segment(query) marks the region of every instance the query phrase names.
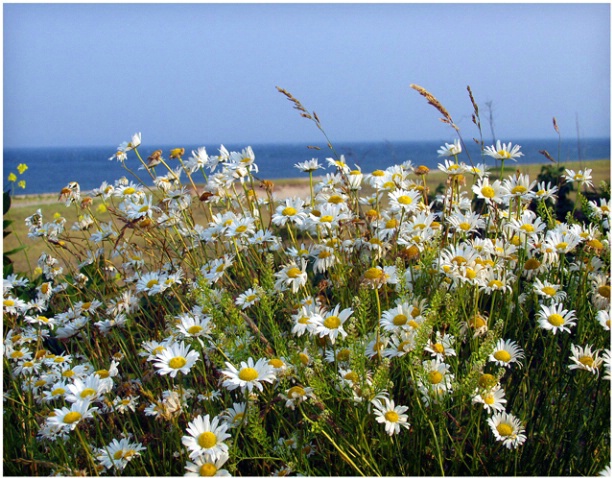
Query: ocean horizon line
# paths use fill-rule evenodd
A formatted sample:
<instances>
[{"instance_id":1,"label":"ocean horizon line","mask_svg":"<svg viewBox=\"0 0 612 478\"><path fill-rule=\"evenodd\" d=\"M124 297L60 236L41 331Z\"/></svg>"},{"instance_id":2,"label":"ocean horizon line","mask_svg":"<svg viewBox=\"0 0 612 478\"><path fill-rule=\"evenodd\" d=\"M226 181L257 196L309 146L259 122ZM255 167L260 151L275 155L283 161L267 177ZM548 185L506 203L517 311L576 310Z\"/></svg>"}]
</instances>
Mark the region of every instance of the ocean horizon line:
<instances>
[{"instance_id":1,"label":"ocean horizon line","mask_svg":"<svg viewBox=\"0 0 612 478\"><path fill-rule=\"evenodd\" d=\"M262 146L274 145L287 146L318 146L322 144L321 149L327 148L327 141L319 139L310 141L305 140L255 141L228 141L216 142L212 141L188 142L182 141L145 143L141 145L147 148L160 147L198 147L213 144L226 145ZM351 144L361 145L366 144L384 144L391 143L395 144L414 143L440 143L440 147L445 143L452 143L456 138L428 139L372 139L334 140L331 145L338 144L344 145ZM110 148L113 152L121 142L114 144L79 144L55 145L11 146L3 145L3 150L7 151L22 150L63 149L95 149ZM530 142L539 141L558 141L558 137L551 136L549 137L521 137L495 138L494 140L483 138L484 145L494 145L498 140L504 143L520 144L521 140ZM607 141L612 143L612 136L585 136L583 137L561 137L561 143L584 141ZM464 142L475 145L471 135L468 140L464 138Z\"/></svg>"}]
</instances>

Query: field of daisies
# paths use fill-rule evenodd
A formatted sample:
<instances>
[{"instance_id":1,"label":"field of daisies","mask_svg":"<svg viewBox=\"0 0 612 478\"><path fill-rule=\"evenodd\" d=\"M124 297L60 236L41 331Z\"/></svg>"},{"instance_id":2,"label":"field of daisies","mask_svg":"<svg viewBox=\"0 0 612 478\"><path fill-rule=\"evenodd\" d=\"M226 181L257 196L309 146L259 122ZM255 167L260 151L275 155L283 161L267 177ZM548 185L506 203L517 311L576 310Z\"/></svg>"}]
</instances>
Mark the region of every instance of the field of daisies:
<instances>
[{"instance_id":1,"label":"field of daisies","mask_svg":"<svg viewBox=\"0 0 612 478\"><path fill-rule=\"evenodd\" d=\"M607 475L610 471L610 196L589 200L582 194L593 187L589 170L566 170L560 179L578 192L574 214L556 218L555 205L560 185L502 171L506 162L520 160L521 146L502 143L482 147L482 158L469 158L459 140L439 146L440 166L447 179L438 195L427 187L428 168L408 162L366 173L333 153L295 165L310 182L310 196L275 200L274 184L260 178L255 152L249 147L239 152L177 149L140 157L141 134L137 134L117 149L109 166L125 168L125 178L83 194L75 181L61 190L61 201L78 211L79 221L69 225L61 216L46 218L39 209L26 219L30 240L49 244L32 276L5 269L3 288L3 438L5 475L370 475ZM495 159L501 168L488 169L483 158ZM100 221L98 211L110 212L110 221ZM141 174L150 175L155 186L144 184ZM300 113L319 124L317 117L302 109Z\"/></svg>"}]
</instances>

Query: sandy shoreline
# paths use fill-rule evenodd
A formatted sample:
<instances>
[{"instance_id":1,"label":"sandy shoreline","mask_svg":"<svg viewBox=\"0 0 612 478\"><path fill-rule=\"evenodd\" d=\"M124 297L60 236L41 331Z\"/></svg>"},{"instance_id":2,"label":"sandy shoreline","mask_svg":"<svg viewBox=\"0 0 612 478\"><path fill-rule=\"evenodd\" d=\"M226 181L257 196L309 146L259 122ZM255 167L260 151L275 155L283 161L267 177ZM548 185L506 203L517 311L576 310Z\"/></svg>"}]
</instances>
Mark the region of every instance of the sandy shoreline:
<instances>
[{"instance_id":1,"label":"sandy shoreline","mask_svg":"<svg viewBox=\"0 0 612 478\"><path fill-rule=\"evenodd\" d=\"M277 201L296 196L305 199L309 197L310 193L309 180L306 178L294 178L287 180L280 180L278 183L274 181L273 197ZM22 207L40 204L46 204L61 203L58 198L59 192L57 193L25 194L14 195L11 197L12 201L12 207ZM265 197L265 191L258 187L257 192L259 196ZM82 191L80 196L85 197L92 191ZM198 185L198 193L202 192L203 185Z\"/></svg>"}]
</instances>

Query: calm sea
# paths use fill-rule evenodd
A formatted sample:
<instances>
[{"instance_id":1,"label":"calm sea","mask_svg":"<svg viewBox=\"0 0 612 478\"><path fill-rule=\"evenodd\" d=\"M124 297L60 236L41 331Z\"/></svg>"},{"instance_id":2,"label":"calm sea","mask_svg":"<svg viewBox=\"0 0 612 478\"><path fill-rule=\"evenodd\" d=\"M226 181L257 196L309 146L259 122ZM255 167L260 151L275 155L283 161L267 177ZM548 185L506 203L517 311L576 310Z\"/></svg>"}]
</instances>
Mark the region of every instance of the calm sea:
<instances>
[{"instance_id":1,"label":"calm sea","mask_svg":"<svg viewBox=\"0 0 612 478\"><path fill-rule=\"evenodd\" d=\"M16 189L15 194L58 193L69 181L77 181L84 192L99 186L104 181L111 182L124 176L133 179L117 162L108 159L116 150L116 145L107 147L81 147L4 149L4 178L21 163L27 164L29 169L19 178L27 181L26 190ZM359 165L364 173L410 160L416 165L425 165L432 169L440 162L436 151L445 143L438 141L407 141L403 142L370 142L338 143L334 145L337 152L344 155L349 166ZM294 167L295 163L315 158L325 165L324 159L332 156L331 151L322 144L320 151L308 149L306 143L295 144L252 144L259 170L258 179L269 179L307 177ZM560 161L610 159L610 139L581 139L580 143L567 141L561 144ZM554 139L538 140L514 140L512 144L520 144L524 154L519 163L544 163L548 160L537 151L545 149L554 157L559 156L558 141ZM485 162L493 167L495 161L491 158L481 156L479 147L473 142L467 145L473 162ZM166 159L170 149L177 145L162 145L146 146L139 147L140 155L146 159L155 149L162 149ZM191 156L191 151L204 146L210 155L218 154L219 145L185 145L186 157ZM135 172L141 164L131 151L126 162ZM225 144L228 151L240 151L249 144ZM142 169L139 174L143 180L149 176ZM469 163L465 152L460 159ZM176 167L176 160L170 160L171 167Z\"/></svg>"}]
</instances>

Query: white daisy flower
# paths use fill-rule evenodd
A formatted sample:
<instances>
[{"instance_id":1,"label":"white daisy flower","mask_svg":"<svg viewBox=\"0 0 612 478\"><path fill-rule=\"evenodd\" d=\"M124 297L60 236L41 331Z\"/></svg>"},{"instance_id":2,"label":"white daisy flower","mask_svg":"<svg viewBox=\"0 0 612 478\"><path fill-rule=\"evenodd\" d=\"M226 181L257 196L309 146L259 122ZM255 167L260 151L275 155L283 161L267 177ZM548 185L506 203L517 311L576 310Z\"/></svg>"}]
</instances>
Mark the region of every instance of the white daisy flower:
<instances>
[{"instance_id":1,"label":"white daisy flower","mask_svg":"<svg viewBox=\"0 0 612 478\"><path fill-rule=\"evenodd\" d=\"M599 310L597 313L596 318L599 323L606 331L610 331L610 317L609 310Z\"/></svg>"},{"instance_id":2,"label":"white daisy flower","mask_svg":"<svg viewBox=\"0 0 612 478\"><path fill-rule=\"evenodd\" d=\"M233 403L232 407L225 410L221 413L221 419L229 428L233 428L238 426L242 423L247 424L246 410L247 402L239 402L237 403Z\"/></svg>"},{"instance_id":3,"label":"white daisy flower","mask_svg":"<svg viewBox=\"0 0 612 478\"><path fill-rule=\"evenodd\" d=\"M296 404L299 404L305 401L309 398L313 397L313 389L310 387L304 387L297 385L285 391L285 394L281 394L281 397L286 400L285 404L287 408L295 409Z\"/></svg>"},{"instance_id":4,"label":"white daisy flower","mask_svg":"<svg viewBox=\"0 0 612 478\"><path fill-rule=\"evenodd\" d=\"M80 400L73 403L70 408L64 407L60 409L54 409L53 414L47 420L48 425L54 428L63 428L69 430L73 430L81 421L89 418L93 418L93 412L99 409L96 407L89 408L90 402Z\"/></svg>"},{"instance_id":5,"label":"white daisy flower","mask_svg":"<svg viewBox=\"0 0 612 478\"><path fill-rule=\"evenodd\" d=\"M274 274L278 278L275 284L275 290L283 291L290 287L293 293L297 293L300 287L302 287L306 285L308 277L306 271L306 261L302 260L299 267L295 262L283 267L280 271Z\"/></svg>"},{"instance_id":6,"label":"white daisy flower","mask_svg":"<svg viewBox=\"0 0 612 478\"><path fill-rule=\"evenodd\" d=\"M260 288L256 287L257 288L250 288L238 296L235 301L236 305L241 307L242 311L250 307L259 301L263 292Z\"/></svg>"},{"instance_id":7,"label":"white daisy flower","mask_svg":"<svg viewBox=\"0 0 612 478\"><path fill-rule=\"evenodd\" d=\"M305 204L304 200L298 197L290 197L285 200L285 204L280 205L277 207L275 212L272 216L272 222L276 225L283 226L288 222L299 225L303 223L307 216L307 213L304 208Z\"/></svg>"},{"instance_id":8,"label":"white daisy flower","mask_svg":"<svg viewBox=\"0 0 612 478\"><path fill-rule=\"evenodd\" d=\"M411 428L408 422L408 417L405 413L409 408L406 406L395 405L394 400L390 400L386 397L382 397L383 402L379 399L375 399L371 402L374 406L374 412L377 422L385 425L385 431L390 436L400 433L402 427L407 429Z\"/></svg>"},{"instance_id":9,"label":"white daisy flower","mask_svg":"<svg viewBox=\"0 0 612 478\"><path fill-rule=\"evenodd\" d=\"M549 307L542 305L540 310L536 315L539 324L541 328L552 331L553 335L555 335L557 331L571 333L570 328L576 325L576 319L575 312L563 309L563 304L559 303L557 304L553 304Z\"/></svg>"},{"instance_id":10,"label":"white daisy flower","mask_svg":"<svg viewBox=\"0 0 612 478\"><path fill-rule=\"evenodd\" d=\"M462 152L462 148L461 143L459 139L455 139L453 143L447 143L443 146L437 151L439 157L445 157L456 156Z\"/></svg>"},{"instance_id":11,"label":"white daisy flower","mask_svg":"<svg viewBox=\"0 0 612 478\"><path fill-rule=\"evenodd\" d=\"M129 438L122 438L121 440L113 439L109 445L98 449L94 453L96 459L107 469L114 468L119 471L123 470L126 466L134 457L139 456L141 451L146 450L144 446L139 443L132 443Z\"/></svg>"},{"instance_id":12,"label":"white daisy flower","mask_svg":"<svg viewBox=\"0 0 612 478\"><path fill-rule=\"evenodd\" d=\"M505 412L499 412L490 417L487 421L497 441L501 441L507 448L515 448L523 444L526 439L525 430L519 419Z\"/></svg>"},{"instance_id":13,"label":"white daisy flower","mask_svg":"<svg viewBox=\"0 0 612 478\"><path fill-rule=\"evenodd\" d=\"M185 466L186 472L184 476L232 476L228 471L221 468L229 458L229 454L225 453L220 453L216 459L213 459L206 456L197 456L193 462L188 461Z\"/></svg>"},{"instance_id":14,"label":"white daisy flower","mask_svg":"<svg viewBox=\"0 0 612 478\"><path fill-rule=\"evenodd\" d=\"M499 339L494 350L489 356L489 361L493 362L504 367L510 367L511 363L516 363L519 367L523 366L519 360L525 357L523 350L514 341L510 340Z\"/></svg>"},{"instance_id":15,"label":"white daisy flower","mask_svg":"<svg viewBox=\"0 0 612 478\"><path fill-rule=\"evenodd\" d=\"M68 402L86 401L91 402L100 400L104 394L112 390L113 384L112 379L108 378L109 379L102 378L98 375L92 374L85 379L75 378L73 384L67 385L68 391L65 397Z\"/></svg>"},{"instance_id":16,"label":"white daisy flower","mask_svg":"<svg viewBox=\"0 0 612 478\"><path fill-rule=\"evenodd\" d=\"M456 355L456 351L451 347L454 345L455 337L449 334L442 334L437 330L435 340L429 339L428 343L424 350L428 352L435 358L442 361L448 356L452 356Z\"/></svg>"},{"instance_id":17,"label":"white daisy flower","mask_svg":"<svg viewBox=\"0 0 612 478\"><path fill-rule=\"evenodd\" d=\"M353 312L352 308L344 309L340 312L340 305L338 305L331 311L324 314L326 315L313 315L312 320L315 326L314 333L320 337L329 337L332 344L334 344L339 334L344 338L348 333L344 330L343 325L347 319L351 316Z\"/></svg>"},{"instance_id":18,"label":"white daisy flower","mask_svg":"<svg viewBox=\"0 0 612 478\"><path fill-rule=\"evenodd\" d=\"M225 377L222 382L222 385L230 390L239 388L252 392L254 387L263 392L263 387L262 382L274 383L276 376L273 367L269 364L267 359L262 358L254 362L253 358L249 357L247 362L242 361L239 369L228 362L225 363L229 370L223 370L222 372Z\"/></svg>"},{"instance_id":19,"label":"white daisy flower","mask_svg":"<svg viewBox=\"0 0 612 478\"><path fill-rule=\"evenodd\" d=\"M191 368L199 359L199 353L190 349L190 345L178 342L166 346L162 351L155 355L154 360L154 366L158 368L158 374L163 375L169 374L172 378L176 377L179 371L184 374L188 374Z\"/></svg>"},{"instance_id":20,"label":"white daisy flower","mask_svg":"<svg viewBox=\"0 0 612 478\"><path fill-rule=\"evenodd\" d=\"M511 160L516 161L516 158L523 156L523 154L520 150L521 146L517 145L513 146L511 142L502 144L498 139L495 146L487 146L484 150L484 154L499 160Z\"/></svg>"},{"instance_id":21,"label":"white daisy flower","mask_svg":"<svg viewBox=\"0 0 612 478\"><path fill-rule=\"evenodd\" d=\"M553 284L547 281L542 282L539 278L535 278L533 285L533 288L535 293L540 296L550 300L554 303L560 302L564 300L567 296L565 292L561 291L561 285Z\"/></svg>"},{"instance_id":22,"label":"white daisy flower","mask_svg":"<svg viewBox=\"0 0 612 478\"><path fill-rule=\"evenodd\" d=\"M563 176L567 182L571 183L574 182L578 183L580 188L583 184L591 188L593 186L592 179L592 169L579 170L578 172L569 169L565 169L565 173Z\"/></svg>"},{"instance_id":23,"label":"white daisy flower","mask_svg":"<svg viewBox=\"0 0 612 478\"><path fill-rule=\"evenodd\" d=\"M219 417L214 417L211 422L209 414L203 417L199 415L187 425L187 431L188 435L183 436L181 440L183 445L190 451L190 458L193 459L200 456L204 456L212 460L216 460L228 452L228 446L224 441L232 435L226 433L227 425L219 423Z\"/></svg>"},{"instance_id":24,"label":"white daisy flower","mask_svg":"<svg viewBox=\"0 0 612 478\"><path fill-rule=\"evenodd\" d=\"M298 162L293 166L303 172L311 173L319 169L325 169L324 166L319 164L317 158L313 158L313 159L302 162Z\"/></svg>"},{"instance_id":25,"label":"white daisy flower","mask_svg":"<svg viewBox=\"0 0 612 478\"><path fill-rule=\"evenodd\" d=\"M505 398L505 392L498 383L492 388L481 390L477 389L475 394L472 399L472 403L482 403L485 409L489 413L500 412L505 411L505 404L507 401Z\"/></svg>"},{"instance_id":26,"label":"white daisy flower","mask_svg":"<svg viewBox=\"0 0 612 478\"><path fill-rule=\"evenodd\" d=\"M599 357L599 350L592 351L590 345L586 345L585 347L576 346L571 344L571 355L570 359L573 363L568 366L571 370L577 369L580 370L585 370L594 374L599 374L599 369L605 359Z\"/></svg>"}]
</instances>

